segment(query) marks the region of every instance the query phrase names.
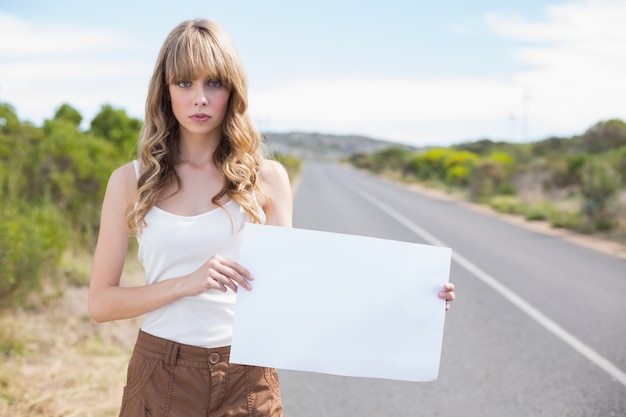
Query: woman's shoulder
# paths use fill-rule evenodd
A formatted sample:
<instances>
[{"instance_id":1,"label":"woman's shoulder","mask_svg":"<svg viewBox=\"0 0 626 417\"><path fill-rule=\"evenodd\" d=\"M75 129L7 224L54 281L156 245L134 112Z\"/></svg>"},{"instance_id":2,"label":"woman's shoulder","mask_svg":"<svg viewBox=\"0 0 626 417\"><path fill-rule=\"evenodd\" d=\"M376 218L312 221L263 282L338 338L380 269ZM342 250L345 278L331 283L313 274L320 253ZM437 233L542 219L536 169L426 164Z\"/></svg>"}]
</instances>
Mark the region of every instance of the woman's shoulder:
<instances>
[{"instance_id":1,"label":"woman's shoulder","mask_svg":"<svg viewBox=\"0 0 626 417\"><path fill-rule=\"evenodd\" d=\"M136 184L137 180L136 161L131 161L127 163L118 167L112 172L110 181L119 181L125 183L130 180L134 181Z\"/></svg>"},{"instance_id":2,"label":"woman's shoulder","mask_svg":"<svg viewBox=\"0 0 626 417\"><path fill-rule=\"evenodd\" d=\"M137 175L135 165L133 161L131 161L115 169L111 174L109 180L108 188L125 194L127 199L134 199L137 188Z\"/></svg>"},{"instance_id":3,"label":"woman's shoulder","mask_svg":"<svg viewBox=\"0 0 626 417\"><path fill-rule=\"evenodd\" d=\"M279 162L275 160L269 159L263 159L261 166L261 175L266 176L284 176L288 174L284 166Z\"/></svg>"},{"instance_id":4,"label":"woman's shoulder","mask_svg":"<svg viewBox=\"0 0 626 417\"><path fill-rule=\"evenodd\" d=\"M285 168L282 164L274 160L264 160L261 167L260 178L261 185L263 192L263 197L268 199L262 206L265 212L269 213L266 224L284 226L290 227L292 223L292 195L290 181L289 177Z\"/></svg>"},{"instance_id":5,"label":"woman's shoulder","mask_svg":"<svg viewBox=\"0 0 626 417\"><path fill-rule=\"evenodd\" d=\"M267 186L277 185L285 182L285 181L289 182L288 174L284 166L279 162L275 160L268 159L264 159L261 165L260 178L261 182Z\"/></svg>"}]
</instances>

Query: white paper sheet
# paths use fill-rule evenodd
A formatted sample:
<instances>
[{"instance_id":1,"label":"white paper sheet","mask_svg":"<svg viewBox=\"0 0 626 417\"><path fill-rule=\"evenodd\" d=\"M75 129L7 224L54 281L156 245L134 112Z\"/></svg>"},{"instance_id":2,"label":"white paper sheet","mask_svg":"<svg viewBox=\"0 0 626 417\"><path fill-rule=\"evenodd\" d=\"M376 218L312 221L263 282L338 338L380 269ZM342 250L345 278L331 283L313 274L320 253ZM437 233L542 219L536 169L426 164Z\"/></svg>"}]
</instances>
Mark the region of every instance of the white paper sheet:
<instances>
[{"instance_id":1,"label":"white paper sheet","mask_svg":"<svg viewBox=\"0 0 626 417\"><path fill-rule=\"evenodd\" d=\"M307 230L247 224L244 231L241 264L248 268L255 278L252 292L240 289L238 293L230 361L236 363L339 375L414 381L431 381L437 379L441 353L446 303L436 295L449 279L451 250L447 248L357 236Z\"/></svg>"}]
</instances>

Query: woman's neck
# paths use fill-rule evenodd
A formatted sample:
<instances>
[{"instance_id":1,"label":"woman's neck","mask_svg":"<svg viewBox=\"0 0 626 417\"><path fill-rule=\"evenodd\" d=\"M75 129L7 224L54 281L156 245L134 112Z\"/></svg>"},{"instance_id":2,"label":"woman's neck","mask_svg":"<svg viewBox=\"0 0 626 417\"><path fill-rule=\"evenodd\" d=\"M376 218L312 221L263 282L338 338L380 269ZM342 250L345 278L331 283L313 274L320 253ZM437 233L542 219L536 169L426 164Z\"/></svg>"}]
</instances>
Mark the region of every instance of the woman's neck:
<instances>
[{"instance_id":1,"label":"woman's neck","mask_svg":"<svg viewBox=\"0 0 626 417\"><path fill-rule=\"evenodd\" d=\"M220 142L221 138L216 136L191 137L187 134L186 137L180 136L180 158L179 163L185 162L197 166L201 166L213 161L214 154Z\"/></svg>"}]
</instances>

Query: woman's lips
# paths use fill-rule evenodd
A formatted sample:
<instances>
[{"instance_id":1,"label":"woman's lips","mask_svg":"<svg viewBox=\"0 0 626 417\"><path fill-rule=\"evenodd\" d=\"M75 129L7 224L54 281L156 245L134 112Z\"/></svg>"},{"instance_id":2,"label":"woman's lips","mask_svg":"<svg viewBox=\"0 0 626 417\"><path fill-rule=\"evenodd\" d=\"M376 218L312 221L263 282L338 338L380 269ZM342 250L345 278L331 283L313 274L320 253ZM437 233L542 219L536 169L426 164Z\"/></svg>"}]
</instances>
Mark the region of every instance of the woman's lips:
<instances>
[{"instance_id":1,"label":"woman's lips","mask_svg":"<svg viewBox=\"0 0 626 417\"><path fill-rule=\"evenodd\" d=\"M207 121L211 118L209 115L202 113L198 113L190 116L190 119L197 122L202 122Z\"/></svg>"}]
</instances>

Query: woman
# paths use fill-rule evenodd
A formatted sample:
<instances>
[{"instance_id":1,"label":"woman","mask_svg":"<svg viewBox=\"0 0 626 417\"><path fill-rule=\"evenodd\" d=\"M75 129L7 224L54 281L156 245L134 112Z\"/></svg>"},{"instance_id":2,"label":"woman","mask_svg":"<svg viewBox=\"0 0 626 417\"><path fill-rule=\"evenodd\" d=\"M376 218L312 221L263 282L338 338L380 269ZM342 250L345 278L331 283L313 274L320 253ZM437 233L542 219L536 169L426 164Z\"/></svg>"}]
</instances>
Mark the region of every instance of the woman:
<instances>
[{"instance_id":1,"label":"woman","mask_svg":"<svg viewBox=\"0 0 626 417\"><path fill-rule=\"evenodd\" d=\"M128 378L122 402L121 416L163 415L182 416L211 415L245 416L250 415L283 416L277 375L274 369L232 364L228 362L236 292L240 287L250 291L253 278L248 270L238 263L241 229L249 222L288 227L292 226L292 196L287 174L281 164L262 158L260 136L248 117L246 78L233 43L218 25L205 19L182 22L167 37L160 51L149 88L144 126L139 145L139 159L112 172L102 206L100 231L94 257L89 297L89 312L97 323L146 315L128 368ZM120 280L131 234L138 237L140 259L146 271L146 286L120 287ZM455 297L451 285L440 292L440 297L450 301Z\"/></svg>"}]
</instances>

